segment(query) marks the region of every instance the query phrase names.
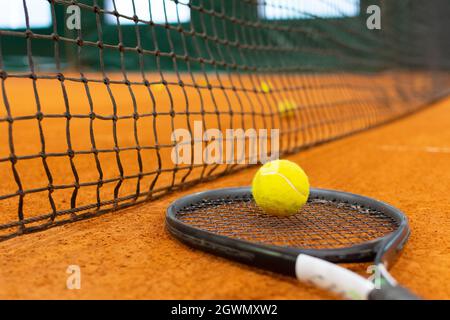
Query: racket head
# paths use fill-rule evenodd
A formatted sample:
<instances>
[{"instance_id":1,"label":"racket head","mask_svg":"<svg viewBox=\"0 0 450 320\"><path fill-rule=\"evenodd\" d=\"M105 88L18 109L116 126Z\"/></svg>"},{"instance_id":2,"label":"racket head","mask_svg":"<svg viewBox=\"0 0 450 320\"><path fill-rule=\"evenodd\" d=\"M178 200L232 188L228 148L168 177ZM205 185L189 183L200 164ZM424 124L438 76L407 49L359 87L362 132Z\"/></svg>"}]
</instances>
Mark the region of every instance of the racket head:
<instances>
[{"instance_id":1,"label":"racket head","mask_svg":"<svg viewBox=\"0 0 450 320\"><path fill-rule=\"evenodd\" d=\"M409 228L406 216L399 210L385 203L367 197L338 191L311 188L307 204L296 215L289 217L277 217L267 215L254 203L250 187L220 189L197 193L176 200L167 208L166 225L169 233L181 241L193 247L242 262L285 274L293 275L293 266L298 255L302 253L333 262L360 262L373 261L387 265L391 265L402 248L409 235Z\"/></svg>"}]
</instances>

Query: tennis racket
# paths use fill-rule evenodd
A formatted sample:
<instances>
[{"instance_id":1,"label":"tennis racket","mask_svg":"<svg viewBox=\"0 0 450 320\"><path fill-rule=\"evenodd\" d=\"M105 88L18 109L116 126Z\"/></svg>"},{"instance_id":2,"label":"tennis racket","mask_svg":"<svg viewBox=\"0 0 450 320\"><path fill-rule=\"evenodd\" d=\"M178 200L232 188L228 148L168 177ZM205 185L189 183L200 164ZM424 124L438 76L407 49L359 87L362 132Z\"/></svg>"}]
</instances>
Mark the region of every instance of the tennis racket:
<instances>
[{"instance_id":1,"label":"tennis racket","mask_svg":"<svg viewBox=\"0 0 450 320\"><path fill-rule=\"evenodd\" d=\"M181 198L171 204L167 210L166 225L169 232L176 238L188 245L205 251L250 265L291 276L351 299L419 299L414 294L399 286L388 272L387 267L391 265L406 242L410 232L407 219L401 211L385 203L363 196L337 191L318 189L312 189L307 204L295 215L288 217L278 217L265 214L254 202L250 187L220 189L198 193ZM335 263L351 263L372 261L376 271L373 282Z\"/></svg>"}]
</instances>

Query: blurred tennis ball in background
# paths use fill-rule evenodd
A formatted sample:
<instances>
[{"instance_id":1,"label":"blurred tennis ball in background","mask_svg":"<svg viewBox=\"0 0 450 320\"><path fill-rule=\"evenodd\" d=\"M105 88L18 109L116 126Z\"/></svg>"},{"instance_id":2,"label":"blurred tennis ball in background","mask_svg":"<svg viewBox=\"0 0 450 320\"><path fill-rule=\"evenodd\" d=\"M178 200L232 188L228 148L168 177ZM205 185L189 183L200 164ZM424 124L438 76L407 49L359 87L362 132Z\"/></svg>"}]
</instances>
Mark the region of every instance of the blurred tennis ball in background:
<instances>
[{"instance_id":1,"label":"blurred tennis ball in background","mask_svg":"<svg viewBox=\"0 0 450 320\"><path fill-rule=\"evenodd\" d=\"M272 91L272 86L271 82L267 82L263 81L262 83L261 81L261 89L263 92L268 93Z\"/></svg>"},{"instance_id":2,"label":"blurred tennis ball in background","mask_svg":"<svg viewBox=\"0 0 450 320\"><path fill-rule=\"evenodd\" d=\"M258 171L254 177L252 183L252 191L253 197L256 203L265 213L280 216L289 216L298 212L308 200L310 187L308 178L302 168L295 163L287 160L276 160L264 164Z\"/></svg>"},{"instance_id":3,"label":"blurred tennis ball in background","mask_svg":"<svg viewBox=\"0 0 450 320\"><path fill-rule=\"evenodd\" d=\"M298 107L296 103L294 101L290 100L285 100L278 103L278 110L282 118L283 117L289 117L294 115L295 111Z\"/></svg>"},{"instance_id":4,"label":"blurred tennis ball in background","mask_svg":"<svg viewBox=\"0 0 450 320\"><path fill-rule=\"evenodd\" d=\"M155 90L157 92L161 91L165 89L165 85L161 83L157 83L152 85L153 90Z\"/></svg>"}]
</instances>

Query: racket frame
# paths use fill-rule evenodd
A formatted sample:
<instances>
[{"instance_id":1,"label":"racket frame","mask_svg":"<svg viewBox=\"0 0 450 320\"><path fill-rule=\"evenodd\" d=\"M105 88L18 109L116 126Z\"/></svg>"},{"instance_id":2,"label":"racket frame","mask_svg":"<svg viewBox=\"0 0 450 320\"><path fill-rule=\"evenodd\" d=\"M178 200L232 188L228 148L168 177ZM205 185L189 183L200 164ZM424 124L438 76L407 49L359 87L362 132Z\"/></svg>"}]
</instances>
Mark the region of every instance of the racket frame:
<instances>
[{"instance_id":1,"label":"racket frame","mask_svg":"<svg viewBox=\"0 0 450 320\"><path fill-rule=\"evenodd\" d=\"M316 249L304 249L285 246L280 246L265 244L227 237L194 227L178 219L177 214L185 208L204 201L222 199L236 200L251 197L251 187L237 187L212 190L191 194L175 201L168 207L166 217L166 226L169 232L176 238L189 246L240 262L249 265L290 276L297 277L296 268L297 258L302 254L321 259L334 263L347 263L370 262L380 267L380 275L388 286L396 286L395 282L386 270L393 265L409 236L410 232L407 218L400 210L386 203L367 197L345 192L324 189L310 188L310 199L318 199L358 205L379 211L395 220L398 225L397 229L382 237L356 245L344 248Z\"/></svg>"}]
</instances>

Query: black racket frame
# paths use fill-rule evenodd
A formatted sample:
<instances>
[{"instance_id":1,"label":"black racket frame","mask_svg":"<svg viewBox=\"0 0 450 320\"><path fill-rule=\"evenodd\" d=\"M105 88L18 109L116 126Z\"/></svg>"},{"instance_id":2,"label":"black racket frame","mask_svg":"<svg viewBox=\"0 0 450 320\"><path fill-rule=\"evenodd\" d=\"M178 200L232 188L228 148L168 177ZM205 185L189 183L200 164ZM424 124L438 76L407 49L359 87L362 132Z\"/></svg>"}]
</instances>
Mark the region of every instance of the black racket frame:
<instances>
[{"instance_id":1,"label":"black racket frame","mask_svg":"<svg viewBox=\"0 0 450 320\"><path fill-rule=\"evenodd\" d=\"M351 263L372 261L377 265L382 262L386 267L391 267L400 253L410 234L410 230L406 216L398 209L386 203L367 197L346 192L315 188L311 188L309 199L319 199L356 205L377 210L394 219L398 225L397 229L383 237L346 248L322 249L307 249L277 246L266 244L255 243L238 239L233 239L194 227L179 220L176 215L185 208L204 201L221 199L230 200L236 200L251 197L251 187L239 187L211 190L197 193L178 199L168 207L166 217L166 226L169 233L182 242L192 247L260 268L295 277L295 265L297 256L302 253L336 263Z\"/></svg>"}]
</instances>

